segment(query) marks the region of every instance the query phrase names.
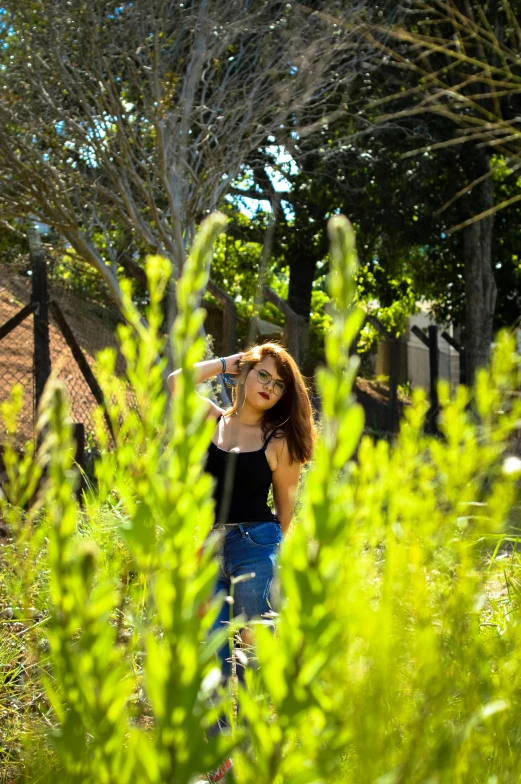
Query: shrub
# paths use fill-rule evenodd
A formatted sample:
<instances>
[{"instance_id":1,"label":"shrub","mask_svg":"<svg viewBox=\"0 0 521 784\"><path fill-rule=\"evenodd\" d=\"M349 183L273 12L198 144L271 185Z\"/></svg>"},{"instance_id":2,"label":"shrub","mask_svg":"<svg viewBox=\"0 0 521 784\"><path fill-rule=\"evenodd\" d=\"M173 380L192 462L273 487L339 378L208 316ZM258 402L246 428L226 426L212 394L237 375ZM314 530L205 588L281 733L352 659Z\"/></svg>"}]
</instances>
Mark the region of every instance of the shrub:
<instances>
[{"instance_id":1,"label":"shrub","mask_svg":"<svg viewBox=\"0 0 521 784\"><path fill-rule=\"evenodd\" d=\"M215 566L209 533L212 521L211 481L202 471L202 460L212 433L195 394L191 369L205 349L197 333L204 313L196 306L206 281L212 240L223 227L223 218L213 215L201 229L177 293L179 313L174 330L175 361L184 369L171 406L164 392L160 304L169 272L168 263L155 256L146 264L150 291L149 329L142 325L126 290L127 327L120 329L120 341L140 410L132 410L113 372L114 356L109 352L100 356L100 377L110 406L116 445L103 451L96 467L99 489L78 509L70 425L61 387L50 385L40 416L41 445L21 463L6 447L7 482L1 506L14 534L3 584L23 609L29 599L46 608L46 622L26 627L46 697L39 706L46 723L28 714L25 752L20 752L27 779L93 782L186 782L233 752L236 781L268 784L326 782L511 782L521 774L519 632L514 560L510 559L507 596L500 595L502 571L495 558L516 513L518 461L508 456L508 442L519 423L517 360L511 338L500 335L490 371L481 371L474 394L461 387L454 396L441 385L440 438L424 435L425 398L416 393L394 445L362 438L363 416L351 393L358 363L347 351L362 322L362 314L354 305L355 244L348 222L336 216L330 223L332 270L329 289L337 307L326 340L327 365L318 375L324 412L317 452L302 489L299 517L282 549L280 567L282 601L274 637L261 620L256 625L255 656L247 667L245 688L238 688L239 715L233 718L234 694L220 687L215 653L227 632L209 633L222 599L211 600ZM232 733L205 741L205 731L222 709L231 717ZM49 640L48 661L43 661L39 633ZM14 421L17 401L4 415ZM39 481L36 504L28 504Z\"/></svg>"}]
</instances>

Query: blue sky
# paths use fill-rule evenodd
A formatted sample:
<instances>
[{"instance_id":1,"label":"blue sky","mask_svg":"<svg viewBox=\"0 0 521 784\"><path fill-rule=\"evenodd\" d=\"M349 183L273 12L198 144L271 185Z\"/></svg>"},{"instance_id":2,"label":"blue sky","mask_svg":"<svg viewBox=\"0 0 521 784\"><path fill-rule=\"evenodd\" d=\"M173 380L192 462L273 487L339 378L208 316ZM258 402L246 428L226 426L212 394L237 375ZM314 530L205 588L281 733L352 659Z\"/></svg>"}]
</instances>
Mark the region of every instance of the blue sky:
<instances>
[{"instance_id":1,"label":"blue sky","mask_svg":"<svg viewBox=\"0 0 521 784\"><path fill-rule=\"evenodd\" d=\"M291 176L298 173L298 166L292 157L282 145L272 145L267 148L267 152L275 157L277 161L277 167L266 166L266 171L276 192L286 192L291 190L291 182L284 176L284 172ZM225 197L230 201L237 204L242 212L251 218L259 208L266 212L270 212L271 206L268 200L258 200L247 197L239 197L235 194ZM253 187L253 172L246 170L246 176L238 187L248 189ZM293 217L293 212L288 201L281 200L282 208L287 218Z\"/></svg>"}]
</instances>

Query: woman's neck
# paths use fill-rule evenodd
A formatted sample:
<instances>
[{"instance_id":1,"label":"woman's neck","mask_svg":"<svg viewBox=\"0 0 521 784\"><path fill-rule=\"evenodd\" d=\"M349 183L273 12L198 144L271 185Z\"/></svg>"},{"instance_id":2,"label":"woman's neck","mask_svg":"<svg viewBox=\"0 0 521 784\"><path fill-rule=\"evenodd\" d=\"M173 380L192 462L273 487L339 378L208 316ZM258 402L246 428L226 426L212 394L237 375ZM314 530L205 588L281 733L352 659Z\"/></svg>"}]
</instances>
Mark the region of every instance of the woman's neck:
<instances>
[{"instance_id":1,"label":"woman's neck","mask_svg":"<svg viewBox=\"0 0 521 784\"><path fill-rule=\"evenodd\" d=\"M259 414L258 410L256 410L245 404L237 413L236 418L240 425L248 427L259 427L261 423L263 418L263 414Z\"/></svg>"}]
</instances>

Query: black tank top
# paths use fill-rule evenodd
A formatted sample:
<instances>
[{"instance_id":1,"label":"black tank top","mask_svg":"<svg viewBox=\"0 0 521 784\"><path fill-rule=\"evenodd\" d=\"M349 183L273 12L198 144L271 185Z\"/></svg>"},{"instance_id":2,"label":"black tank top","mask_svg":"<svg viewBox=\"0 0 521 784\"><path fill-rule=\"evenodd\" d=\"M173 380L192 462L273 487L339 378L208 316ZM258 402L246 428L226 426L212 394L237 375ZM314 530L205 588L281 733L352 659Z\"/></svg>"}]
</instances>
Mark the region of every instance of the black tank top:
<instances>
[{"instance_id":1,"label":"black tank top","mask_svg":"<svg viewBox=\"0 0 521 784\"><path fill-rule=\"evenodd\" d=\"M205 470L216 479L213 496L216 504L215 523L220 524L224 523L279 522L268 505L267 500L272 481L272 472L266 459L266 449L277 428L274 429L259 450L239 453L223 450L211 442L208 449Z\"/></svg>"}]
</instances>

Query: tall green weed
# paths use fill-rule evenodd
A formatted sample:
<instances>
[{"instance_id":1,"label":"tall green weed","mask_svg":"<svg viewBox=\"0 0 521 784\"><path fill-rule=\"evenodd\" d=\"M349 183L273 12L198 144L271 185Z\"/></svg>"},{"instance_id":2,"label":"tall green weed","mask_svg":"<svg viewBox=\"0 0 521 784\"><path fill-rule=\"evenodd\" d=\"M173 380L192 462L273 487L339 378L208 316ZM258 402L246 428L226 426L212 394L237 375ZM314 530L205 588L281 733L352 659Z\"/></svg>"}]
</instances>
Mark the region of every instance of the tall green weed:
<instances>
[{"instance_id":1,"label":"tall green weed","mask_svg":"<svg viewBox=\"0 0 521 784\"><path fill-rule=\"evenodd\" d=\"M134 410L114 373L115 358L109 351L100 357L100 377L111 411L115 442L111 447L100 415L99 436L105 447L97 464L98 489L78 508L71 430L63 388L50 384L40 415L41 446L21 462L7 445L8 478L1 504L14 535L3 572L12 603L24 607L29 599L46 609L45 622L27 630L35 658L42 655L41 635L48 641L48 659L37 671L44 693L39 718L28 716L21 780L88 782L187 782L233 753L236 782L310 784L314 782L514 782L521 774L519 630L516 574L511 566L507 589L495 556L516 515L519 462L508 455L509 443L520 422L518 359L510 336L500 335L490 371L480 373L475 390L440 388L440 437L423 434L426 400L417 393L393 445L363 437L363 413L351 394L358 361L347 352L362 323L362 313L353 305L356 258L353 232L343 217L330 221L332 268L329 284L336 308L326 343L327 366L317 374L324 408L319 445L301 492L299 516L280 553L281 604L274 637L264 622L255 623L256 645L246 670L246 685L235 692L220 687L216 651L232 631L209 632L224 597L211 598L217 563L213 557L211 483L201 467L212 429L194 392L193 365L203 356L201 293L205 287L213 240L224 227L223 217L213 215L201 229L177 292L178 315L174 329L175 361L184 369L171 404L163 389L161 302L170 271L166 261L155 256L147 261L151 304L145 329L126 289L127 326L120 330L121 347L139 408ZM207 740L206 731L222 710L230 716L230 735ZM14 423L19 402L16 398L4 417Z\"/></svg>"}]
</instances>

